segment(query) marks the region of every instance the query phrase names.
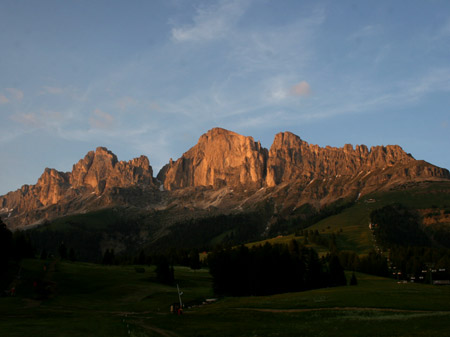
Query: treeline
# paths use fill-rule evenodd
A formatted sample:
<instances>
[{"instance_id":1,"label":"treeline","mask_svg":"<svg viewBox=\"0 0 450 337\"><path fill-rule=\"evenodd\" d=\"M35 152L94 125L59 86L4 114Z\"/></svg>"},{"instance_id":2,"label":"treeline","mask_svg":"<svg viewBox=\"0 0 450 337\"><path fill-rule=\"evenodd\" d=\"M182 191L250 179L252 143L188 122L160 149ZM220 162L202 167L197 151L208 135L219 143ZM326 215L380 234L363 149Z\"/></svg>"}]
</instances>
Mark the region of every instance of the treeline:
<instances>
[{"instance_id":1,"label":"treeline","mask_svg":"<svg viewBox=\"0 0 450 337\"><path fill-rule=\"evenodd\" d=\"M412 277L415 277L417 283L420 280L427 282L428 273L433 270L437 272L441 271L438 276L442 279L450 279L450 250L448 249L427 247L416 247L394 246L389 251L389 258L397 273L397 278L404 279Z\"/></svg>"},{"instance_id":2,"label":"treeline","mask_svg":"<svg viewBox=\"0 0 450 337\"><path fill-rule=\"evenodd\" d=\"M448 230L441 229L441 232L435 232L430 228L425 229L421 224L421 220L419 216L415 211L400 204L392 204L376 210L371 213L371 221L374 226L373 231L376 239L380 246L385 250L389 257L392 275L400 279L409 279L412 277L418 282L425 282L428 271L433 270L446 270L439 275L449 280L450 276L450 250L448 244L450 234Z\"/></svg>"},{"instance_id":3,"label":"treeline","mask_svg":"<svg viewBox=\"0 0 450 337\"><path fill-rule=\"evenodd\" d=\"M30 258L34 257L35 251L28 237L25 232L19 231L12 233L5 225L0 217L0 292L7 288L17 273L19 268L20 260L24 258Z\"/></svg>"},{"instance_id":4,"label":"treeline","mask_svg":"<svg viewBox=\"0 0 450 337\"><path fill-rule=\"evenodd\" d=\"M250 248L242 246L235 249L227 248L219 248L209 254L208 263L213 280L213 288L215 293L219 295L243 296L258 295L267 295L279 293L300 291L331 286L346 285L346 278L338 257L332 254L321 260L313 249L307 248L293 240L289 245L272 245L268 243Z\"/></svg>"},{"instance_id":5,"label":"treeline","mask_svg":"<svg viewBox=\"0 0 450 337\"><path fill-rule=\"evenodd\" d=\"M248 213L221 215L197 219L191 219L177 223L170 227L170 233L153 243L151 248L155 251L167 251L176 247L181 247L187 249L197 248L201 250L210 250L214 245L219 244L232 246L259 239L264 230L266 221L265 212L255 213Z\"/></svg>"},{"instance_id":6,"label":"treeline","mask_svg":"<svg viewBox=\"0 0 450 337\"><path fill-rule=\"evenodd\" d=\"M176 249L174 248L163 254L161 253L146 253L143 249L136 255L130 255L120 254L116 255L114 249L106 249L100 264L109 265L157 265L162 260L166 260L169 265L174 266L172 265L186 266L192 269L200 269L203 265L199 258L200 254L199 249Z\"/></svg>"},{"instance_id":7,"label":"treeline","mask_svg":"<svg viewBox=\"0 0 450 337\"><path fill-rule=\"evenodd\" d=\"M276 223L271 226L269 230L269 236L284 235L297 231L305 229L326 218L340 213L344 210L354 205L354 201L350 201L347 199L340 199L335 202L325 206L320 209L317 209L309 203L303 205L296 210L295 209L294 215L290 214L287 218L279 217Z\"/></svg>"},{"instance_id":8,"label":"treeline","mask_svg":"<svg viewBox=\"0 0 450 337\"><path fill-rule=\"evenodd\" d=\"M374 234L379 244L385 247L402 246L431 246L431 242L423 230L421 229L419 216L412 210L400 204L392 204L371 212L370 217L371 221L374 226Z\"/></svg>"},{"instance_id":9,"label":"treeline","mask_svg":"<svg viewBox=\"0 0 450 337\"><path fill-rule=\"evenodd\" d=\"M341 251L337 253L342 266L347 270L356 271L368 274L386 277L390 276L388 261L385 256L373 250L366 255L361 257L352 251Z\"/></svg>"}]
</instances>

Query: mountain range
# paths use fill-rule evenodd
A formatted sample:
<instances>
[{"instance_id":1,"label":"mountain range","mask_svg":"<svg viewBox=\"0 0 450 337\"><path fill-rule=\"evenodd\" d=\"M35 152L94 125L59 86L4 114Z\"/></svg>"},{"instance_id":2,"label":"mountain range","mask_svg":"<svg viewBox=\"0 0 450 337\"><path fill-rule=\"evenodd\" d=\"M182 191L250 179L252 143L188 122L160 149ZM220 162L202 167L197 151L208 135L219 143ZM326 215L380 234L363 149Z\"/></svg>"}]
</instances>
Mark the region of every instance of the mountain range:
<instances>
[{"instance_id":1,"label":"mountain range","mask_svg":"<svg viewBox=\"0 0 450 337\"><path fill-rule=\"evenodd\" d=\"M247 137L221 128L213 128L200 137L198 143L176 160L170 160L154 178L148 157L144 156L128 161L119 161L116 155L104 147L99 147L74 164L71 172L61 172L47 167L35 185L27 185L0 197L0 216L11 229L26 228L66 215L83 213L110 207L134 207L147 212L164 210L172 214L175 219L244 212L255 210L258 205L270 201L273 213L287 216L306 203L318 209L339 200L356 200L362 196L377 191L389 190L412 182L435 181L450 181L450 174L448 170L414 158L397 145L379 146L369 148L364 145L353 146L348 144L341 148L319 146L310 144L290 132L281 132L276 135L270 149L265 148L251 137Z\"/></svg>"}]
</instances>

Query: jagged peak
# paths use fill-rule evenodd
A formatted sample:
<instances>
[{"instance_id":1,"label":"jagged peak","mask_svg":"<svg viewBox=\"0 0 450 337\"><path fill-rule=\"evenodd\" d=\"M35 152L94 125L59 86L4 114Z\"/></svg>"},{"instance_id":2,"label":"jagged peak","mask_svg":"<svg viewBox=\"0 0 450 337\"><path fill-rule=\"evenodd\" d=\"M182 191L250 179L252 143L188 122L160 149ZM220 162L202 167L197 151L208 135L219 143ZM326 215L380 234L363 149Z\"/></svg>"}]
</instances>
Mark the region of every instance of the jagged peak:
<instances>
[{"instance_id":1,"label":"jagged peak","mask_svg":"<svg viewBox=\"0 0 450 337\"><path fill-rule=\"evenodd\" d=\"M295 146L303 143L307 144L300 137L290 132L286 131L284 132L280 132L275 135L271 148L276 148L282 146Z\"/></svg>"},{"instance_id":2,"label":"jagged peak","mask_svg":"<svg viewBox=\"0 0 450 337\"><path fill-rule=\"evenodd\" d=\"M235 132L219 127L214 127L206 132L204 135L208 136L223 135L240 135Z\"/></svg>"},{"instance_id":3,"label":"jagged peak","mask_svg":"<svg viewBox=\"0 0 450 337\"><path fill-rule=\"evenodd\" d=\"M244 139L249 138L252 142L254 138L245 136L229 130L218 127L216 127L209 130L199 138L197 145L201 144L205 142L213 142L220 139L225 139L229 140L236 137L242 139Z\"/></svg>"}]
</instances>

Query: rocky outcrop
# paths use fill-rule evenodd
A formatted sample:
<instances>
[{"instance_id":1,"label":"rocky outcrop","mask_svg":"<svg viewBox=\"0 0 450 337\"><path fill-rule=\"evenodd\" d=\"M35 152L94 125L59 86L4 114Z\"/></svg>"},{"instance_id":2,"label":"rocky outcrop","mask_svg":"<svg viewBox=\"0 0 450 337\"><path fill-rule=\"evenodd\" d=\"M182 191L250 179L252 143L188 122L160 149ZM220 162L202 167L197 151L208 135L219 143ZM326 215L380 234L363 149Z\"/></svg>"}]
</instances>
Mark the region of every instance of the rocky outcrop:
<instances>
[{"instance_id":1,"label":"rocky outcrop","mask_svg":"<svg viewBox=\"0 0 450 337\"><path fill-rule=\"evenodd\" d=\"M120 196L124 194L116 189L125 189L134 187L147 188L156 188L153 179L153 173L148 158L144 156L128 161L118 161L116 156L105 148L99 147L95 152L91 151L81 160L73 166L72 172L60 172L54 169L46 168L35 185L25 185L20 189L0 197L0 208L7 217L14 216L52 205L66 203L73 203L77 199L85 199L93 194L111 202L115 195ZM82 207L81 200L76 206ZM71 208L61 207L67 210Z\"/></svg>"},{"instance_id":2,"label":"rocky outcrop","mask_svg":"<svg viewBox=\"0 0 450 337\"><path fill-rule=\"evenodd\" d=\"M170 190L180 189L188 187L209 186L216 188L223 186L235 187L239 186L252 187L273 187L283 183L295 181L307 184L316 179L345 176L350 177L363 176L375 171L405 165L412 168L399 170L394 174L390 175L388 179L445 178L450 178L448 171L424 162L420 165L411 155L406 153L399 145L376 146L369 149L364 145L353 146L348 144L341 148L325 147L309 144L290 132L277 133L269 152L251 137L247 137L219 128L215 128L202 135L197 144L175 161L171 161L158 173L158 179L164 183L165 189Z\"/></svg>"},{"instance_id":3,"label":"rocky outcrop","mask_svg":"<svg viewBox=\"0 0 450 337\"><path fill-rule=\"evenodd\" d=\"M316 145L312 145L303 141L297 136L289 132L284 132L276 135L269 152L267 175L266 182L268 186L274 186L284 182L295 180L299 180L309 181L313 179L341 175L348 176L381 168L386 168L395 165L415 162L414 158L410 155L404 152L400 146L394 145L371 147L370 152L365 145L357 145L355 149L349 143L342 148L328 147L322 148Z\"/></svg>"},{"instance_id":4,"label":"rocky outcrop","mask_svg":"<svg viewBox=\"0 0 450 337\"><path fill-rule=\"evenodd\" d=\"M94 151L89 152L84 158L74 165L70 177L70 183L74 188L81 187L89 187L93 189L98 193L102 193L106 189L114 187L128 187L134 185L153 185L153 172L147 157L143 156L134 159L127 162L123 161L119 162L115 154L103 147L99 147Z\"/></svg>"},{"instance_id":5,"label":"rocky outcrop","mask_svg":"<svg viewBox=\"0 0 450 337\"><path fill-rule=\"evenodd\" d=\"M171 161L161 172L157 178L164 183L164 188L168 190L199 186L212 186L215 188L225 186L238 186L259 187L263 185L266 173L267 150L261 147L260 143L254 141L252 137L246 137L230 131L219 128L215 128L201 136L197 144L185 153L175 162Z\"/></svg>"},{"instance_id":6,"label":"rocky outcrop","mask_svg":"<svg viewBox=\"0 0 450 337\"><path fill-rule=\"evenodd\" d=\"M364 194L413 182L450 179L450 171L415 159L396 145L378 146L369 149L363 145L346 145L342 148L324 147L309 144L290 132L284 132L276 135L270 150L264 148L252 138L219 128L215 128L200 137L198 143L175 161L171 160L160 171L155 180L148 158L144 156L128 161L118 161L115 154L102 147L88 153L74 165L72 171L66 173L51 169L46 169L35 185L25 185L20 189L0 197L0 215L11 227L21 227L63 215L117 205L138 207L147 210L170 210L172 217L204 212L227 212L232 210L241 211L249 209L262 202L273 204L279 213L288 214L305 203L319 207L343 198L353 200Z\"/></svg>"}]
</instances>

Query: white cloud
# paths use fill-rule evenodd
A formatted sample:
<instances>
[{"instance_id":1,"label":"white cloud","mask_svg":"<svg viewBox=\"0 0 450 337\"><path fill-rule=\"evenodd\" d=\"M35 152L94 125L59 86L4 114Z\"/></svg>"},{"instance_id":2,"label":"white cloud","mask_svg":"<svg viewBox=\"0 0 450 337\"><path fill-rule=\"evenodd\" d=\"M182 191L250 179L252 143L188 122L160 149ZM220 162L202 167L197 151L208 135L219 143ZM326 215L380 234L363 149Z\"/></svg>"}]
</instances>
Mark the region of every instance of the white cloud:
<instances>
[{"instance_id":1,"label":"white cloud","mask_svg":"<svg viewBox=\"0 0 450 337\"><path fill-rule=\"evenodd\" d=\"M221 38L228 33L244 13L248 5L249 1L243 1L235 0L233 1L222 1L217 5L204 8L198 8L195 16L193 19L193 24L175 28L172 29L172 36L174 40L182 42L183 41L206 41Z\"/></svg>"},{"instance_id":2,"label":"white cloud","mask_svg":"<svg viewBox=\"0 0 450 337\"><path fill-rule=\"evenodd\" d=\"M2 94L0 94L0 104L5 104L9 102L9 99L5 96Z\"/></svg>"},{"instance_id":3,"label":"white cloud","mask_svg":"<svg viewBox=\"0 0 450 337\"><path fill-rule=\"evenodd\" d=\"M19 113L11 116L11 119L25 126L32 127L39 127L41 123L36 113Z\"/></svg>"},{"instance_id":4,"label":"white cloud","mask_svg":"<svg viewBox=\"0 0 450 337\"><path fill-rule=\"evenodd\" d=\"M95 109L89 119L89 123L92 128L104 129L108 129L112 127L114 123L114 117L110 114L101 110L102 109Z\"/></svg>"},{"instance_id":5,"label":"white cloud","mask_svg":"<svg viewBox=\"0 0 450 337\"><path fill-rule=\"evenodd\" d=\"M49 94L56 95L62 94L64 91L64 89L59 87L55 87L45 86L43 88L44 92Z\"/></svg>"},{"instance_id":6,"label":"white cloud","mask_svg":"<svg viewBox=\"0 0 450 337\"><path fill-rule=\"evenodd\" d=\"M400 94L404 99L406 101L415 101L421 98L425 95L434 92L446 92L450 91L450 68L440 68L429 71L426 75L401 83L400 84Z\"/></svg>"},{"instance_id":7,"label":"white cloud","mask_svg":"<svg viewBox=\"0 0 450 337\"><path fill-rule=\"evenodd\" d=\"M116 101L116 105L120 110L124 111L128 109L128 108L136 105L137 104L137 100L131 97L127 96L121 98Z\"/></svg>"},{"instance_id":8,"label":"white cloud","mask_svg":"<svg viewBox=\"0 0 450 337\"><path fill-rule=\"evenodd\" d=\"M64 121L63 115L57 111L53 111L41 110L37 112L29 112L25 113L21 112L13 114L10 118L14 121L20 124L27 129L34 129L38 128L47 129L52 129L59 128Z\"/></svg>"},{"instance_id":9,"label":"white cloud","mask_svg":"<svg viewBox=\"0 0 450 337\"><path fill-rule=\"evenodd\" d=\"M9 91L10 96L15 100L19 101L23 99L24 95L23 91L20 90L15 88L7 88L5 89L8 93Z\"/></svg>"},{"instance_id":10,"label":"white cloud","mask_svg":"<svg viewBox=\"0 0 450 337\"><path fill-rule=\"evenodd\" d=\"M374 36L378 34L381 30L381 26L377 25L366 25L359 30L353 33L349 36L349 39L354 40L360 40Z\"/></svg>"},{"instance_id":11,"label":"white cloud","mask_svg":"<svg viewBox=\"0 0 450 337\"><path fill-rule=\"evenodd\" d=\"M448 19L441 27L438 32L436 37L434 37L438 39L441 38L446 38L450 36L450 19Z\"/></svg>"},{"instance_id":12,"label":"white cloud","mask_svg":"<svg viewBox=\"0 0 450 337\"><path fill-rule=\"evenodd\" d=\"M289 87L286 83L291 81L285 78L276 78L269 81L269 93L268 102L279 102L287 99L290 97L306 97L311 95L311 89L309 83L305 81L302 81L296 84Z\"/></svg>"},{"instance_id":13,"label":"white cloud","mask_svg":"<svg viewBox=\"0 0 450 337\"><path fill-rule=\"evenodd\" d=\"M308 96L311 94L311 90L310 85L305 81L301 81L303 82L300 82L291 87L290 92L291 95L299 97L300 96Z\"/></svg>"}]
</instances>

